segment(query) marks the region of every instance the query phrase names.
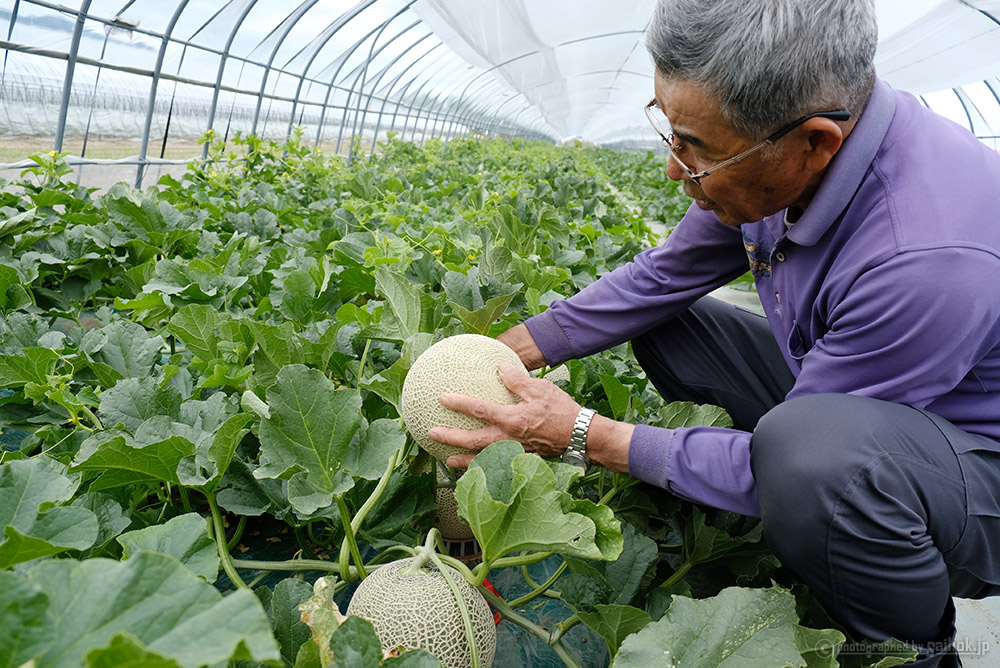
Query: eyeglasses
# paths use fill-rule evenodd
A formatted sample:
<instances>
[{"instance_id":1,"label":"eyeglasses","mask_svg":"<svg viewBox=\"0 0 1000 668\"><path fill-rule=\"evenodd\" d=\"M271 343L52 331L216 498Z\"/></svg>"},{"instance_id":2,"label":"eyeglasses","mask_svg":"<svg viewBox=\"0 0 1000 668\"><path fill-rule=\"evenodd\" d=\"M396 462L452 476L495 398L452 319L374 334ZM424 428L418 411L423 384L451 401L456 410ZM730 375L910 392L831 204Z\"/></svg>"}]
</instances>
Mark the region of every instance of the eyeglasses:
<instances>
[{"instance_id":1,"label":"eyeglasses","mask_svg":"<svg viewBox=\"0 0 1000 668\"><path fill-rule=\"evenodd\" d=\"M707 169L696 173L685 164L676 153L683 148L675 143L675 137L668 120L654 98L643 108L648 119L661 138L670 155L694 183L699 185L702 179L726 166L740 161L762 148L775 142L809 119L820 117L838 121L846 121L850 119L851 113L843 109L813 113L797 120L748 149Z\"/></svg>"}]
</instances>

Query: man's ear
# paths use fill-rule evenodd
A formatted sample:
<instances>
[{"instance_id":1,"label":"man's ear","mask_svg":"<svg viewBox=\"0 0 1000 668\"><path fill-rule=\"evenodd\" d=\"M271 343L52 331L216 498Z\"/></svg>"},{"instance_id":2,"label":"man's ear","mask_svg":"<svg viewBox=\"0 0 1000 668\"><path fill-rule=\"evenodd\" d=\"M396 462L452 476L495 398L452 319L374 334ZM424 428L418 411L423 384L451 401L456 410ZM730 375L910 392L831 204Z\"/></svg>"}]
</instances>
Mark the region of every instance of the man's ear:
<instances>
[{"instance_id":1,"label":"man's ear","mask_svg":"<svg viewBox=\"0 0 1000 668\"><path fill-rule=\"evenodd\" d=\"M803 125L801 136L803 139L801 144L804 156L805 166L810 171L819 172L825 169L842 146L845 139L847 131L842 125L830 119L818 117L806 121Z\"/></svg>"}]
</instances>

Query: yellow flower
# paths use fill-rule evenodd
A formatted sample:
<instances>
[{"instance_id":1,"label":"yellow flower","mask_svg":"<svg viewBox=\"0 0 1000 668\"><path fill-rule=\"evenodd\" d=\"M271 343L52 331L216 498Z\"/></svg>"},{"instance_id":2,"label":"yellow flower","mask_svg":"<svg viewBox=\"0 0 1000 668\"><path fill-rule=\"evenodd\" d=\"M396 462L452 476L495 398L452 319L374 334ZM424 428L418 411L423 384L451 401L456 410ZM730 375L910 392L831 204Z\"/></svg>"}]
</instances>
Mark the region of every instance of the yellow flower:
<instances>
[{"instance_id":1,"label":"yellow flower","mask_svg":"<svg viewBox=\"0 0 1000 668\"><path fill-rule=\"evenodd\" d=\"M214 178L217 177L217 173L214 171L212 171L210 175Z\"/></svg>"},{"instance_id":2,"label":"yellow flower","mask_svg":"<svg viewBox=\"0 0 1000 668\"><path fill-rule=\"evenodd\" d=\"M468 260L470 261L474 261L476 259L474 255L473 254L469 254L468 256Z\"/></svg>"},{"instance_id":3,"label":"yellow flower","mask_svg":"<svg viewBox=\"0 0 1000 668\"><path fill-rule=\"evenodd\" d=\"M56 151L52 150L53 151L49 151L48 154L51 157L56 157L57 153Z\"/></svg>"},{"instance_id":4,"label":"yellow flower","mask_svg":"<svg viewBox=\"0 0 1000 668\"><path fill-rule=\"evenodd\" d=\"M442 250L440 249L436 249L432 251L434 255L440 255L442 252Z\"/></svg>"}]
</instances>

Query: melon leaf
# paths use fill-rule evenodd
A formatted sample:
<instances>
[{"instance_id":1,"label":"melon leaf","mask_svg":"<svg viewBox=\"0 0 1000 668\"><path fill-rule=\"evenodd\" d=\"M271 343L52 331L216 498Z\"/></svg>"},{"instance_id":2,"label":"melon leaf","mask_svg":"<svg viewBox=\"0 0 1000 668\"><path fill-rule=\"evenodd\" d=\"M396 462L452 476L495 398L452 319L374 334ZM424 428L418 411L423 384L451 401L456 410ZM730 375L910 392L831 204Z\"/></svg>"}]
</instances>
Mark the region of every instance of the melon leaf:
<instances>
[{"instance_id":1,"label":"melon leaf","mask_svg":"<svg viewBox=\"0 0 1000 668\"><path fill-rule=\"evenodd\" d=\"M808 664L800 653L796 632L798 621L793 594L779 588L763 590L731 587L712 598L698 600L675 596L672 604L662 618L625 639L614 661L615 668L643 668L654 665L681 665L698 668L772 668L779 665L803 668Z\"/></svg>"},{"instance_id":2,"label":"melon leaf","mask_svg":"<svg viewBox=\"0 0 1000 668\"><path fill-rule=\"evenodd\" d=\"M619 524L610 508L574 498L562 489L552 468L538 455L525 453L520 444L512 441L502 441L489 446L476 457L467 473L458 482L455 495L459 505L459 514L468 522L482 548L484 563L489 564L504 556L517 551L555 552L569 556L606 560L616 559L624 547Z\"/></svg>"},{"instance_id":3,"label":"melon leaf","mask_svg":"<svg viewBox=\"0 0 1000 668\"><path fill-rule=\"evenodd\" d=\"M31 657L38 668L74 668L87 665L104 666L123 664L113 662L115 656L152 660L148 665L192 668L240 659L280 665L280 656L266 615L258 599L249 591L240 590L225 597L211 585L189 571L178 561L167 555L143 551L123 562L105 559L45 561L26 572L25 576L6 576L18 579L23 585L0 587L0 611L19 605L27 583L43 596L32 594L32 606L48 605L44 615L35 615L15 628L11 646L16 649L23 639L34 647ZM50 641L40 646L37 641L46 635Z\"/></svg>"}]
</instances>

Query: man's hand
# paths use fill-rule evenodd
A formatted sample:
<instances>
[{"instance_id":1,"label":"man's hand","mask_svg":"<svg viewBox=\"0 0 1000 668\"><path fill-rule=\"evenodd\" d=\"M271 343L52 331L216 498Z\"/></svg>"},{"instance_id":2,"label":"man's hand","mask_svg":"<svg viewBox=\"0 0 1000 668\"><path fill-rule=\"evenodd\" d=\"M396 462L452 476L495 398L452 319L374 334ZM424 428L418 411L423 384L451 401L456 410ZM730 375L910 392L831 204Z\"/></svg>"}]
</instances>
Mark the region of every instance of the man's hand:
<instances>
[{"instance_id":1,"label":"man's hand","mask_svg":"<svg viewBox=\"0 0 1000 668\"><path fill-rule=\"evenodd\" d=\"M512 405L502 405L458 394L444 394L439 399L444 407L476 418L486 423L487 427L477 430L466 430L443 427L432 428L427 434L431 439L450 445L469 449L470 453L450 456L446 464L455 468L467 468L476 453L492 443L502 440L512 440L520 442L527 452L535 452L546 458L560 456L568 446L573 426L581 406L565 392L550 381L533 378L520 372L508 363L502 363L499 368L501 380L508 389L521 397L522 402Z\"/></svg>"},{"instance_id":2,"label":"man's hand","mask_svg":"<svg viewBox=\"0 0 1000 668\"><path fill-rule=\"evenodd\" d=\"M534 370L546 365L547 361L535 342L525 324L520 324L511 328L499 336L497 340L506 345L517 353L522 362L529 371Z\"/></svg>"}]
</instances>

